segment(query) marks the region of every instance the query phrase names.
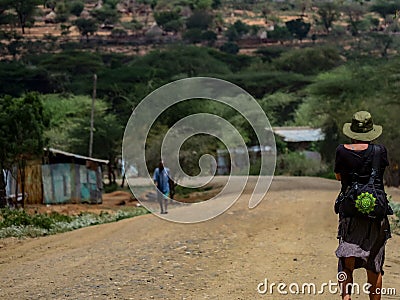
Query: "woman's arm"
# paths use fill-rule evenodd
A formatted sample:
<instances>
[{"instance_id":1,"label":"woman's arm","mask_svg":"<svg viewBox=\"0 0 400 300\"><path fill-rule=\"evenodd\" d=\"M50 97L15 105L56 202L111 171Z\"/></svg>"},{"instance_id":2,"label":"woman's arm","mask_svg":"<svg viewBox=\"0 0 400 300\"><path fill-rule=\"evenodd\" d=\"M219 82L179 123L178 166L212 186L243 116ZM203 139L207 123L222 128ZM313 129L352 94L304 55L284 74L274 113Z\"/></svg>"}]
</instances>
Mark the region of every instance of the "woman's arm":
<instances>
[{"instance_id":1,"label":"woman's arm","mask_svg":"<svg viewBox=\"0 0 400 300\"><path fill-rule=\"evenodd\" d=\"M335 176L338 181L341 181L341 174L339 173L335 173Z\"/></svg>"}]
</instances>

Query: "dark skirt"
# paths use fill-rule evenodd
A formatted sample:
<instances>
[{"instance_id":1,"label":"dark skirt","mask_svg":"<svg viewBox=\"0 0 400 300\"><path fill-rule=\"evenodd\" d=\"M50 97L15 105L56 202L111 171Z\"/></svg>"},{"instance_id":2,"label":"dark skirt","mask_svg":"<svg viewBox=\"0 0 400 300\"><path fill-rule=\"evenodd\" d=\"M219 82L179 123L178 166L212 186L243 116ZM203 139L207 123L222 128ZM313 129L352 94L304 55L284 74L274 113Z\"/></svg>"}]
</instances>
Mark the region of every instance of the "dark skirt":
<instances>
[{"instance_id":1,"label":"dark skirt","mask_svg":"<svg viewBox=\"0 0 400 300\"><path fill-rule=\"evenodd\" d=\"M376 220L368 218L361 218L357 217L347 218L341 217L339 220L339 228L338 233L339 245L336 251L336 255L339 259L338 268L338 272L344 271L344 258L351 257L355 257L355 269L360 268L364 268L372 271L376 273L383 273L383 267L385 255L385 248L386 242L391 236L390 229L390 225L387 217L382 220Z\"/></svg>"}]
</instances>

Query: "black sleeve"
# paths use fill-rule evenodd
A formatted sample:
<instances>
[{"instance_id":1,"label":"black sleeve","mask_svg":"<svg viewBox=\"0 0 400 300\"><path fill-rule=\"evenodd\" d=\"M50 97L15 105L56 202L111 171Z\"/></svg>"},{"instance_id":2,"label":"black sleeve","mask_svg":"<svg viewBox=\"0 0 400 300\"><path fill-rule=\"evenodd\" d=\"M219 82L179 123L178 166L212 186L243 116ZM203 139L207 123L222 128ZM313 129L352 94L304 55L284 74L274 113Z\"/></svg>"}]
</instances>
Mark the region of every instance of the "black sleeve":
<instances>
[{"instance_id":1,"label":"black sleeve","mask_svg":"<svg viewBox=\"0 0 400 300\"><path fill-rule=\"evenodd\" d=\"M335 163L334 168L334 172L337 173L341 173L342 171L342 167L343 165L341 159L341 146L338 146L336 149Z\"/></svg>"},{"instance_id":2,"label":"black sleeve","mask_svg":"<svg viewBox=\"0 0 400 300\"><path fill-rule=\"evenodd\" d=\"M387 155L387 150L385 146L381 145L380 144L381 154L381 158L380 167L383 168L387 167L389 164L388 158Z\"/></svg>"}]
</instances>

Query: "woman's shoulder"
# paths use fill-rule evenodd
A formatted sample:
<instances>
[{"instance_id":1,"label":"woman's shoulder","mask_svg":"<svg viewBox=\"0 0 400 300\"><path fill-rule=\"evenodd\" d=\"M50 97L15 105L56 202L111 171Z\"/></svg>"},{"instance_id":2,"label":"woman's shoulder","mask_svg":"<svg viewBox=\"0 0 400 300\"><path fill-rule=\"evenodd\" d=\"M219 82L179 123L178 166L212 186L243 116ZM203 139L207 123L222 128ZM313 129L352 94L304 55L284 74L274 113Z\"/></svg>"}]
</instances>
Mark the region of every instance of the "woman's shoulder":
<instances>
[{"instance_id":1,"label":"woman's shoulder","mask_svg":"<svg viewBox=\"0 0 400 300\"><path fill-rule=\"evenodd\" d=\"M346 149L344 145L345 144L339 144L336 149L336 153L339 154L337 153L342 153L346 151Z\"/></svg>"},{"instance_id":2,"label":"woman's shoulder","mask_svg":"<svg viewBox=\"0 0 400 300\"><path fill-rule=\"evenodd\" d=\"M387 152L387 148L382 144L374 144L374 145L379 147L381 150L382 151Z\"/></svg>"},{"instance_id":3,"label":"woman's shoulder","mask_svg":"<svg viewBox=\"0 0 400 300\"><path fill-rule=\"evenodd\" d=\"M339 144L336 149L336 151L340 151L340 150L344 149L344 144Z\"/></svg>"},{"instance_id":4,"label":"woman's shoulder","mask_svg":"<svg viewBox=\"0 0 400 300\"><path fill-rule=\"evenodd\" d=\"M380 151L382 157L387 157L387 149L384 145L380 144L374 144L379 147L379 151Z\"/></svg>"}]
</instances>

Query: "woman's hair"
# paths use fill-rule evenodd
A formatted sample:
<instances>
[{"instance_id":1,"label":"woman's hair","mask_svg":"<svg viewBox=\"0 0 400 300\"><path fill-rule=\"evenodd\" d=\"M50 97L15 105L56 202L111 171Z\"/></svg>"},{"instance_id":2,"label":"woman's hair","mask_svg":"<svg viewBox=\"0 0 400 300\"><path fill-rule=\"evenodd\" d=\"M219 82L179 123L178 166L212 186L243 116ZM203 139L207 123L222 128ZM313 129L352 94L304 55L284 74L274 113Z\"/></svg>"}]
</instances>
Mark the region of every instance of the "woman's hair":
<instances>
[{"instance_id":1,"label":"woman's hair","mask_svg":"<svg viewBox=\"0 0 400 300\"><path fill-rule=\"evenodd\" d=\"M353 139L351 139L352 144L369 144L372 142L370 141L361 141Z\"/></svg>"}]
</instances>

